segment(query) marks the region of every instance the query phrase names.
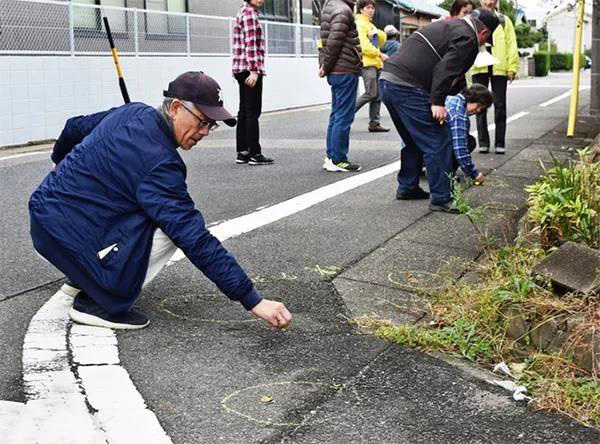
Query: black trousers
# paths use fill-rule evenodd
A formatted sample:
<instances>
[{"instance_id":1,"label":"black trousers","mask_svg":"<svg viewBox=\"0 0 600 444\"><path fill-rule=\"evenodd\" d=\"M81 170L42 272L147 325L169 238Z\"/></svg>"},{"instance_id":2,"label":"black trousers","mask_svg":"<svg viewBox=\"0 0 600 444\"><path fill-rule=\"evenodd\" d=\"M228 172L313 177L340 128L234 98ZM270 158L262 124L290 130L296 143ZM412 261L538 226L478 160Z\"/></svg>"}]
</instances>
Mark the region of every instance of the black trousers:
<instances>
[{"instance_id":1,"label":"black trousers","mask_svg":"<svg viewBox=\"0 0 600 444\"><path fill-rule=\"evenodd\" d=\"M234 75L239 85L239 109L237 117L238 119L236 130L236 142L237 152L248 151L250 156L253 156L261 153L261 147L259 141L259 119L262 109L262 75L259 75L256 83L254 87L250 87L245 84L245 80L250 76L249 70Z\"/></svg>"},{"instance_id":2,"label":"black trousers","mask_svg":"<svg viewBox=\"0 0 600 444\"><path fill-rule=\"evenodd\" d=\"M476 74L472 76L473 83L478 83L488 87L490 81L494 97L494 111L495 133L495 147L505 147L506 123L506 100L507 80L507 76L496 76L491 74L491 67L489 73ZM479 146L490 147L490 142L489 133L487 127L487 110L476 115Z\"/></svg>"}]
</instances>

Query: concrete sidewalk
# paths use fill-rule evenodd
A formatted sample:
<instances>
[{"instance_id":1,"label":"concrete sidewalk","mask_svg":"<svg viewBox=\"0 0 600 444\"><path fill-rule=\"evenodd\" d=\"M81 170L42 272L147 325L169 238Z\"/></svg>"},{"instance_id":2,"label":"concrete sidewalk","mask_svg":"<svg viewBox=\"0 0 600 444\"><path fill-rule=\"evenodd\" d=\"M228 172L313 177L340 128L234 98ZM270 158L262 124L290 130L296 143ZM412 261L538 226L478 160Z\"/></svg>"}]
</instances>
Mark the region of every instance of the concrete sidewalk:
<instances>
[{"instance_id":1,"label":"concrete sidewalk","mask_svg":"<svg viewBox=\"0 0 600 444\"><path fill-rule=\"evenodd\" d=\"M476 259L483 251L479 234L465 216L430 212L339 276L333 282L354 317L373 316L392 321L396 324L410 324L426 320L427 309L418 296L418 290L436 289L444 282L440 273L460 277L464 272L463 262ZM527 209L527 198L524 188L528 185L534 183L543 171L541 166L552 166L553 158L560 162L577 158L577 150L589 145L600 131L600 118L580 117L575 138L566 138L566 122L562 123L542 137L530 142L516 155L506 157L503 162L491 170L487 180L483 186L470 188L464 192L472 206L484 209L486 230L494 244L501 245L512 242L517 233L518 221Z\"/></svg>"},{"instance_id":2,"label":"concrete sidewalk","mask_svg":"<svg viewBox=\"0 0 600 444\"><path fill-rule=\"evenodd\" d=\"M445 363L433 357L421 361L418 352L397 346L389 346L356 376L356 392L368 393L368 398L361 398L350 391L344 391L317 409L318 421L311 421L311 427L300 427L284 442L340 442L340 434L352 442L488 442L569 443L600 442L600 432L586 428L558 415L535 412L524 403L514 401L505 393L490 386L480 378L498 379L497 375L452 359L444 359ZM332 281L354 318L365 316L388 320L398 326L428 321L429 309L418 294L419 290L437 288L442 284L441 269L459 279L464 272L464 261L477 259L482 252L481 239L465 216L428 213ZM589 145L600 131L600 118L580 117L576 138L566 138L566 122L525 146L519 153L492 170L485 185L467 190L466 195L474 207L484 206L488 229L494 236L498 245L507 244L515 237L519 220L526 210L525 186L536 181L542 171L541 164L550 165L553 157L559 161L577 157L576 150ZM412 385L406 383L406 374L420 374L419 378L411 378ZM437 418L430 413L437 409L441 412Z\"/></svg>"}]
</instances>

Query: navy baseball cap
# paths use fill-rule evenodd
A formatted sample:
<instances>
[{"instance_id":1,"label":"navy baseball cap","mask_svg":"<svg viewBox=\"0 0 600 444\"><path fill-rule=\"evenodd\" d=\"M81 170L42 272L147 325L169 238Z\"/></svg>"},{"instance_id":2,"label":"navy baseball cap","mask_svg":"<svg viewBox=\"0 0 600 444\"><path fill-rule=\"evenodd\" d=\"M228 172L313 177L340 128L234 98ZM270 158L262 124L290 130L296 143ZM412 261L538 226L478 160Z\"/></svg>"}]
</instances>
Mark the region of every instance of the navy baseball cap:
<instances>
[{"instance_id":1,"label":"navy baseball cap","mask_svg":"<svg viewBox=\"0 0 600 444\"><path fill-rule=\"evenodd\" d=\"M165 97L183 100L191 102L210 119L217 121L222 121L229 126L235 126L236 120L223 106L223 96L221 88L214 79L200 71L196 72L191 71L179 75L176 79L169 83L168 89L163 92Z\"/></svg>"}]
</instances>

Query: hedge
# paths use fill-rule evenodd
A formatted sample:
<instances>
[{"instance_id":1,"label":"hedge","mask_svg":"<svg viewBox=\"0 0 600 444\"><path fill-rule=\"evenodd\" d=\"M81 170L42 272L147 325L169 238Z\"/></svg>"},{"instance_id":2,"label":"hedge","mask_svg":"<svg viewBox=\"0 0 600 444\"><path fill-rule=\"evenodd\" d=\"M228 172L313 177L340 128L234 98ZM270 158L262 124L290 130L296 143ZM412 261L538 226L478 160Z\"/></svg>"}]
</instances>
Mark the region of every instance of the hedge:
<instances>
[{"instance_id":1,"label":"hedge","mask_svg":"<svg viewBox=\"0 0 600 444\"><path fill-rule=\"evenodd\" d=\"M570 53L555 53L550 55L550 67L551 71L566 70L572 69L573 65L573 55Z\"/></svg>"},{"instance_id":2,"label":"hedge","mask_svg":"<svg viewBox=\"0 0 600 444\"><path fill-rule=\"evenodd\" d=\"M534 54L535 66L535 76L547 76L549 72L550 68L550 54L546 51L540 51Z\"/></svg>"},{"instance_id":3,"label":"hedge","mask_svg":"<svg viewBox=\"0 0 600 444\"><path fill-rule=\"evenodd\" d=\"M550 55L550 68L552 71L563 70L572 70L573 67L574 57L572 53L554 53ZM583 53L580 59L580 69L585 65L585 58Z\"/></svg>"}]
</instances>

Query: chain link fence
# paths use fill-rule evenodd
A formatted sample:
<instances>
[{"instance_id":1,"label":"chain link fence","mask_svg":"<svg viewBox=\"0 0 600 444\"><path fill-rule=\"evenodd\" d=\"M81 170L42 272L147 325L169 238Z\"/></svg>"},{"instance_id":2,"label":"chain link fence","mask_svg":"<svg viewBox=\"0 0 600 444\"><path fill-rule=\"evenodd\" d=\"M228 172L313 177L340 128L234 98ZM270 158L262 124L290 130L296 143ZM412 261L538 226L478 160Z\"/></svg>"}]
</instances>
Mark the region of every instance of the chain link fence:
<instances>
[{"instance_id":1,"label":"chain link fence","mask_svg":"<svg viewBox=\"0 0 600 444\"><path fill-rule=\"evenodd\" d=\"M115 7L81 4L65 1L37 0L0 0L0 54L11 55L105 55L110 52L102 18L108 18L117 50L122 56L167 55L193 56L212 55L231 55L233 18ZM271 22L263 22L267 54L272 56L303 57L315 57L317 52L318 27L305 25Z\"/></svg>"}]
</instances>

